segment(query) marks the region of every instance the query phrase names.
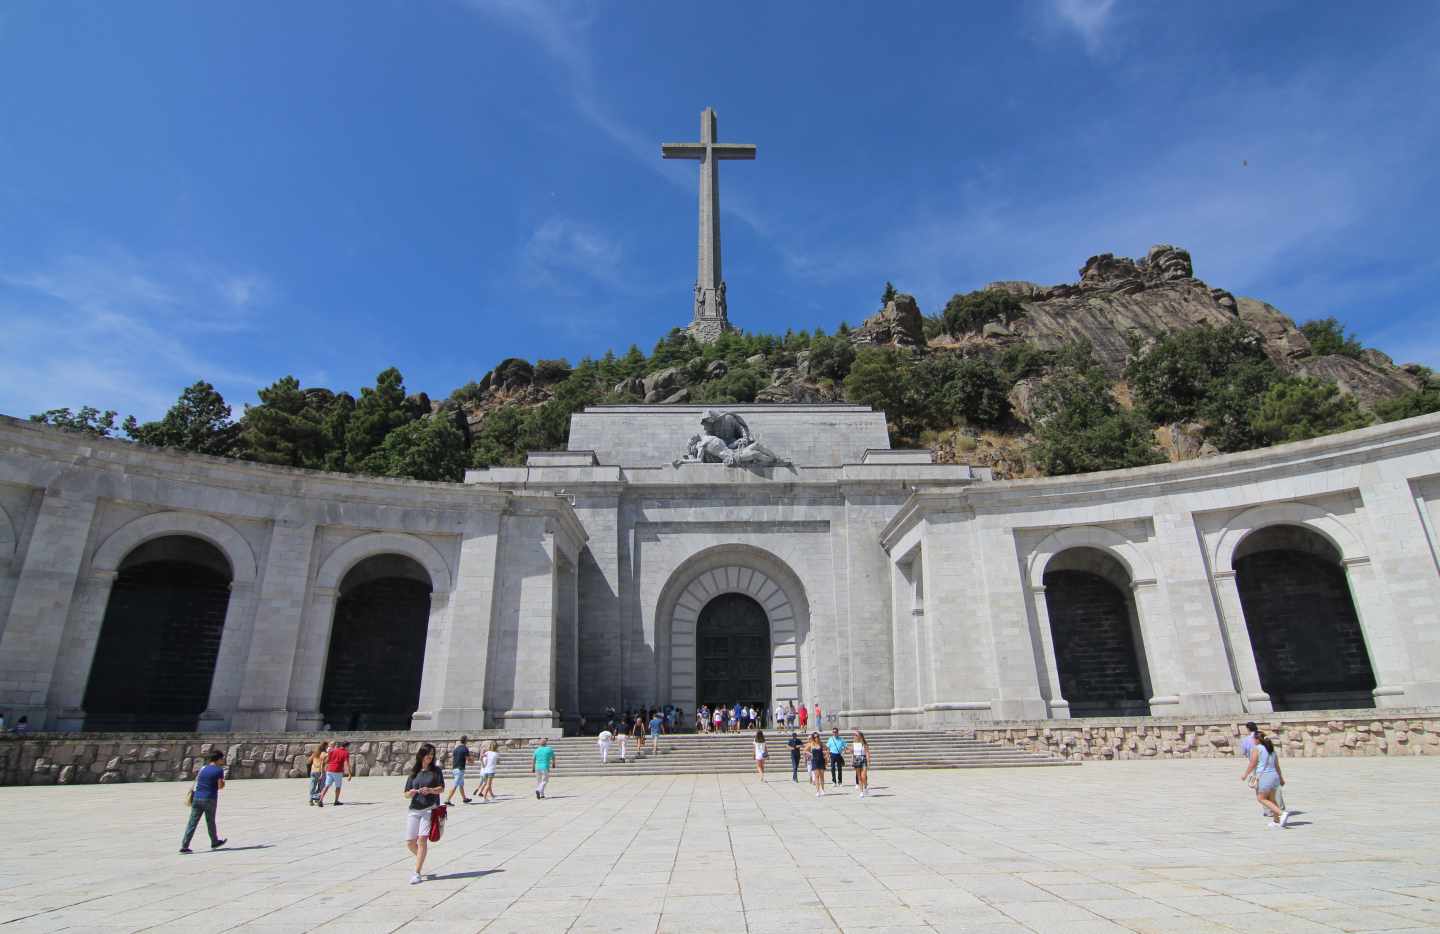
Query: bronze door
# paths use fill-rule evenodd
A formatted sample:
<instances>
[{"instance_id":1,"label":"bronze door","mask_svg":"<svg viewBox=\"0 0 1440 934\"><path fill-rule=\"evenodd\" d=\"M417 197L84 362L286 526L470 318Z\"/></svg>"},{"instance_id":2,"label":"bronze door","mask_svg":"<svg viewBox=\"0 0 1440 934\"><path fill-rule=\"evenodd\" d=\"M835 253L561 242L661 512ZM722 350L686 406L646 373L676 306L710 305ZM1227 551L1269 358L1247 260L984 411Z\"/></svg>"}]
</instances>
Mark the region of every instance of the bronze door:
<instances>
[{"instance_id":1,"label":"bronze door","mask_svg":"<svg viewBox=\"0 0 1440 934\"><path fill-rule=\"evenodd\" d=\"M737 702L762 706L769 704L771 658L768 619L762 607L754 599L742 594L724 594L711 600L701 611L697 628L698 704L731 705Z\"/></svg>"}]
</instances>

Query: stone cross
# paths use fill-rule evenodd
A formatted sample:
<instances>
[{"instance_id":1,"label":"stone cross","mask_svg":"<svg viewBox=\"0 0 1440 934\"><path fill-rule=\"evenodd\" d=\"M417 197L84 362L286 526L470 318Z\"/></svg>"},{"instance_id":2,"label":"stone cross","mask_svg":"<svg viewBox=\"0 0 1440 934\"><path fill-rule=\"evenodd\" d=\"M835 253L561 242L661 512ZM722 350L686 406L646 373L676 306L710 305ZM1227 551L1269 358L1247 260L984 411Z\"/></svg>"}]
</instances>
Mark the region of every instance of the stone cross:
<instances>
[{"instance_id":1,"label":"stone cross","mask_svg":"<svg viewBox=\"0 0 1440 934\"><path fill-rule=\"evenodd\" d=\"M700 161L698 264L697 280L695 286L694 317L690 330L703 340L712 340L729 328L721 260L718 160L753 160L756 156L756 146L747 144L719 143L717 139L717 117L713 108L706 107L701 116L701 140L697 143L662 143L662 157L666 159L692 159Z\"/></svg>"}]
</instances>

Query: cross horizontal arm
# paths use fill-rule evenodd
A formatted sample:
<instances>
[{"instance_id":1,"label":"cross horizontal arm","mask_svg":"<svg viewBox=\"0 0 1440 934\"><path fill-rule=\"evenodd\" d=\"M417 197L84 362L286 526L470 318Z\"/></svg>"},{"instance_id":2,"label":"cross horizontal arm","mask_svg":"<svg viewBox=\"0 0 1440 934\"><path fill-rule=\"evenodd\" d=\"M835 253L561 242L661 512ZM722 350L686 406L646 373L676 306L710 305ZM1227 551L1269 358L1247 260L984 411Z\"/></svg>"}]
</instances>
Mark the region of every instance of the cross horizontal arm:
<instances>
[{"instance_id":1,"label":"cross horizontal arm","mask_svg":"<svg viewBox=\"0 0 1440 934\"><path fill-rule=\"evenodd\" d=\"M706 148L703 143L669 143L662 145L662 158L671 159L705 159Z\"/></svg>"},{"instance_id":2,"label":"cross horizontal arm","mask_svg":"<svg viewBox=\"0 0 1440 934\"><path fill-rule=\"evenodd\" d=\"M752 160L756 158L756 146L749 144L713 144L712 149L715 158L723 160Z\"/></svg>"}]
</instances>

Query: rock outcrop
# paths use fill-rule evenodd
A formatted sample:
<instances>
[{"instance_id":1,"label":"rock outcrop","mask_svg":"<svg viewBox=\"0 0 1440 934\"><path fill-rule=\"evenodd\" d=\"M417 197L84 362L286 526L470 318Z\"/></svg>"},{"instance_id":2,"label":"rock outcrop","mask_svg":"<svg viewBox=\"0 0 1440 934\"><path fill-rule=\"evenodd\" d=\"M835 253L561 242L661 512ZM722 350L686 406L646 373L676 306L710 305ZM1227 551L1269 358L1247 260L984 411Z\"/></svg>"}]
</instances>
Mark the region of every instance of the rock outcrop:
<instances>
[{"instance_id":1,"label":"rock outcrop","mask_svg":"<svg viewBox=\"0 0 1440 934\"><path fill-rule=\"evenodd\" d=\"M923 319L915 299L907 294L898 294L880 311L867 319L849 335L852 344L902 347L911 348L924 347L926 343L923 326Z\"/></svg>"}]
</instances>

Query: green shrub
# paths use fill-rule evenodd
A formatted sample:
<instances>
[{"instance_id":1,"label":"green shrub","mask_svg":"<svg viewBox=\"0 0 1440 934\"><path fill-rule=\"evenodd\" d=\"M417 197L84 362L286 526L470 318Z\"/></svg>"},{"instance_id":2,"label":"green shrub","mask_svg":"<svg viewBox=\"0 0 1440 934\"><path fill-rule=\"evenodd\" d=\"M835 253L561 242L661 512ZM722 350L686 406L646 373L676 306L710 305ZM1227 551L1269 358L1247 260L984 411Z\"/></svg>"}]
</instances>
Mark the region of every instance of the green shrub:
<instances>
[{"instance_id":1,"label":"green shrub","mask_svg":"<svg viewBox=\"0 0 1440 934\"><path fill-rule=\"evenodd\" d=\"M1371 423L1372 416L1360 409L1354 397L1341 393L1334 384L1309 377L1285 377L1272 385L1261 399L1252 421L1253 430L1269 444L1292 442L1362 427Z\"/></svg>"},{"instance_id":2,"label":"green shrub","mask_svg":"<svg viewBox=\"0 0 1440 934\"><path fill-rule=\"evenodd\" d=\"M1011 293L996 288L971 292L964 295L956 294L947 303L941 314L944 331L952 337L958 337L966 333L979 333L987 323L998 321L1008 325L1023 316L1024 310L1020 300Z\"/></svg>"},{"instance_id":3,"label":"green shrub","mask_svg":"<svg viewBox=\"0 0 1440 934\"><path fill-rule=\"evenodd\" d=\"M1358 358L1364 346L1354 337L1346 333L1344 326L1334 317L1327 318L1308 321L1301 325L1300 329L1309 341L1314 356L1325 356L1335 354Z\"/></svg>"}]
</instances>

